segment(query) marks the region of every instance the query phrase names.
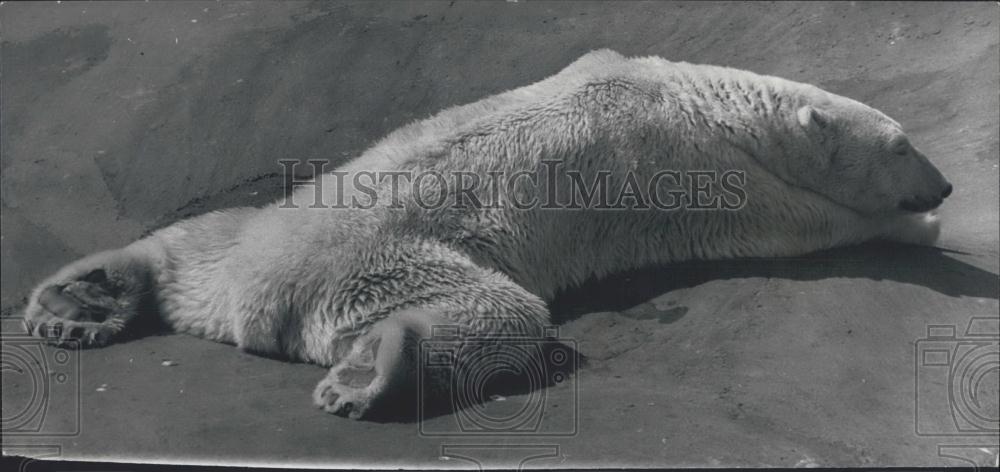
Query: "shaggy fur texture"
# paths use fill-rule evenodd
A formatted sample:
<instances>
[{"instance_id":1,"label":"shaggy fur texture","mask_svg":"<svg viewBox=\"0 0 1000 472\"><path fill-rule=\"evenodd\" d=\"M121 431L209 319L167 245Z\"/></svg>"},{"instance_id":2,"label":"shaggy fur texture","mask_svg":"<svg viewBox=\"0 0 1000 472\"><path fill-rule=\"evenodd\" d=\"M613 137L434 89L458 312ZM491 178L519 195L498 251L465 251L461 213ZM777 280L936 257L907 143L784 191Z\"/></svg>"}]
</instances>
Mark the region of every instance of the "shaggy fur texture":
<instances>
[{"instance_id":1,"label":"shaggy fur texture","mask_svg":"<svg viewBox=\"0 0 1000 472\"><path fill-rule=\"evenodd\" d=\"M939 233L937 218L928 213L950 192L950 186L921 153L909 144L898 123L868 106L808 85L727 68L671 62L656 57L628 58L606 49L587 54L556 75L535 84L452 109L395 131L355 160L338 169L346 178L325 175L273 206L215 212L177 223L123 249L96 254L71 264L38 286L25 313L40 336L62 327L61 336L80 336L94 346L120 338L143 316L160 316L172 329L235 345L249 351L334 366L313 395L317 404L331 412L360 418L388 391L413 378L407 339L427 338L433 324L457 325L461 336L515 335L540 337L548 320L547 302L559 290L590 278L641 266L696 259L791 256L877 238L931 245ZM474 175L526 173L546 180L551 169L542 161L558 161L560 172L574 172L588 183L608 174L609 189L620 188L630 177L645 185L661 170L742 171L745 199L738 210L576 209L512 208L515 200L542 196L536 187L519 184L495 206L421 208L416 197L456 196L461 191L453 185L406 186L393 196L385 182L372 193L352 184L351 176L363 171L464 172ZM379 198L370 208L315 208L318 187L324 199ZM678 191L678 183L667 178L656 185L657 192ZM68 288L91 283L92 299ZM556 194L569 192L567 179L555 179ZM485 200L485 188L471 191Z\"/></svg>"}]
</instances>

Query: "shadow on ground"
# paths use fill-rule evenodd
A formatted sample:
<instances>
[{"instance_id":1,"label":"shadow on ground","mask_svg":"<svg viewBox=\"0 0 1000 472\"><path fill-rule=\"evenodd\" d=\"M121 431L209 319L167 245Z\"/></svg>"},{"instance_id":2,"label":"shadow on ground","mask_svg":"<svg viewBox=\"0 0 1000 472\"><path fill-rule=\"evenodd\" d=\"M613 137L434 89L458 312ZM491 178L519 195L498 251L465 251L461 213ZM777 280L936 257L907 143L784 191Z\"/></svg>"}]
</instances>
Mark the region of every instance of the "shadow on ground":
<instances>
[{"instance_id":1,"label":"shadow on ground","mask_svg":"<svg viewBox=\"0 0 1000 472\"><path fill-rule=\"evenodd\" d=\"M697 261L675 264L665 267L652 267L620 274L601 280L591 280L558 296L551 307L555 321L562 323L571 321L581 314L597 311L623 311L677 289L695 287L709 281L751 278L781 279L796 281L819 281L836 278L849 279L886 280L923 287L951 297L972 297L996 299L1000 296L1000 275L947 256L954 251L937 248L884 243L869 243L860 246L834 249L796 258L746 259L727 261ZM684 312L678 307L658 318L662 324L675 321Z\"/></svg>"}]
</instances>

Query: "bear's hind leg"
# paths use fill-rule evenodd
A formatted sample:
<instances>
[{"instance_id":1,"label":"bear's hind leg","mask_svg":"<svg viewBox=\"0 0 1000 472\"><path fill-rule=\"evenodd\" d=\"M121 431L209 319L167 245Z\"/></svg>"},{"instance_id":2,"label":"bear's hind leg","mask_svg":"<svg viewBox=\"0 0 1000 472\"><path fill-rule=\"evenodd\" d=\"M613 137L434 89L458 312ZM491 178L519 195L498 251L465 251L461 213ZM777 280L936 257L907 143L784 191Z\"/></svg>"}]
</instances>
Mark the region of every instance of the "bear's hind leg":
<instances>
[{"instance_id":1,"label":"bear's hind leg","mask_svg":"<svg viewBox=\"0 0 1000 472\"><path fill-rule=\"evenodd\" d=\"M477 369L480 347L495 346L505 350L519 339L541 339L549 322L549 311L543 300L501 273L475 265L464 256L442 245L380 242L376 249L382 257L374 259L382 265L370 268L365 277L356 277L351 293L366 305L400 307L388 312L338 314L344 316L371 317L372 327L353 341L351 353L335 362L328 375L314 390L314 403L328 412L352 418L392 418L409 415L420 400L430 400L442 397L446 390L453 390L453 373L466 368ZM434 350L428 352L428 365L422 364L421 344Z\"/></svg>"},{"instance_id":2,"label":"bear's hind leg","mask_svg":"<svg viewBox=\"0 0 1000 472\"><path fill-rule=\"evenodd\" d=\"M377 322L369 332L355 340L351 352L330 369L329 374L318 384L313 395L314 404L328 412L353 419L368 418L392 418L412 416L417 406L428 406L432 409L455 407L436 403L441 399L451 399L458 395L453 389L466 387L454 384L456 372L490 369L489 360L533 353L532 349L507 349L504 344L514 342L537 344L541 342L548 313L540 301L527 294L519 300L512 291L505 294L498 291L512 306L505 306L485 295L479 308L490 305L498 311L478 311L474 306L459 311L454 307L435 306L400 310ZM420 349L422 342L429 342L427 346L429 358ZM424 365L423 361L431 361L433 365ZM494 351L495 356L483 355Z\"/></svg>"},{"instance_id":3,"label":"bear's hind leg","mask_svg":"<svg viewBox=\"0 0 1000 472\"><path fill-rule=\"evenodd\" d=\"M313 395L314 403L327 412L359 420L381 401L386 399L388 393L412 386L418 366L416 358L419 340L431 337L432 326L449 323L446 319L424 310L414 309L397 312L376 323L370 332L355 340L351 352L343 359L330 369L329 373L317 386Z\"/></svg>"},{"instance_id":4,"label":"bear's hind leg","mask_svg":"<svg viewBox=\"0 0 1000 472\"><path fill-rule=\"evenodd\" d=\"M151 241L141 241L125 248L96 253L69 264L37 286L30 296L24 315L32 334L46 339L53 344L64 344L74 339L85 347L98 347L119 339L131 330L137 318L155 310L152 261L148 253Z\"/></svg>"}]
</instances>

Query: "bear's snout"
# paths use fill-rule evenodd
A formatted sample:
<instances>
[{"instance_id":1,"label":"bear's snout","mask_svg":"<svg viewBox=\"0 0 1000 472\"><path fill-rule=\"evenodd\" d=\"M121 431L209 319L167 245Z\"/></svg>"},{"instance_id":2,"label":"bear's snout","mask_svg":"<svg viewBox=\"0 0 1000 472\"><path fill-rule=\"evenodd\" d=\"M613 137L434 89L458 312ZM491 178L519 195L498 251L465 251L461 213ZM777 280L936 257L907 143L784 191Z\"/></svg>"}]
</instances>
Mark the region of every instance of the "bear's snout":
<instances>
[{"instance_id":1,"label":"bear's snout","mask_svg":"<svg viewBox=\"0 0 1000 472\"><path fill-rule=\"evenodd\" d=\"M953 191L953 186L949 183L945 182L944 186L939 195L916 195L908 197L900 202L899 208L906 211L920 213L929 211L940 206L943 202Z\"/></svg>"}]
</instances>

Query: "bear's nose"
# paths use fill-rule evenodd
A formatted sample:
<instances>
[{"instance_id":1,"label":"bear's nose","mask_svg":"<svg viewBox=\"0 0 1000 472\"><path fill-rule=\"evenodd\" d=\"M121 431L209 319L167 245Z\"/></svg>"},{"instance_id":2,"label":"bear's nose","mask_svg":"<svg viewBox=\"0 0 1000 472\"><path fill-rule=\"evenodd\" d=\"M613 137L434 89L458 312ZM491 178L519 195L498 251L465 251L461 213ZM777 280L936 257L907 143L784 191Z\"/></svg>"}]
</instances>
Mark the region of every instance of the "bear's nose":
<instances>
[{"instance_id":1,"label":"bear's nose","mask_svg":"<svg viewBox=\"0 0 1000 472\"><path fill-rule=\"evenodd\" d=\"M948 183L942 193L941 196L942 199L946 198L952 194L953 188L952 184Z\"/></svg>"}]
</instances>

